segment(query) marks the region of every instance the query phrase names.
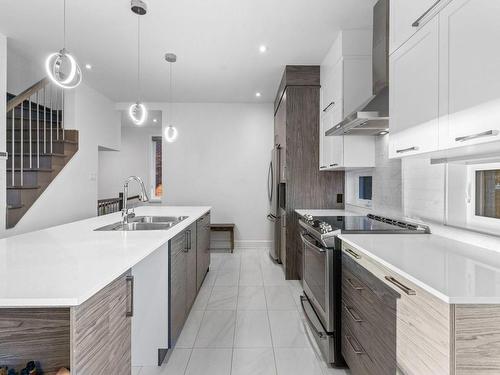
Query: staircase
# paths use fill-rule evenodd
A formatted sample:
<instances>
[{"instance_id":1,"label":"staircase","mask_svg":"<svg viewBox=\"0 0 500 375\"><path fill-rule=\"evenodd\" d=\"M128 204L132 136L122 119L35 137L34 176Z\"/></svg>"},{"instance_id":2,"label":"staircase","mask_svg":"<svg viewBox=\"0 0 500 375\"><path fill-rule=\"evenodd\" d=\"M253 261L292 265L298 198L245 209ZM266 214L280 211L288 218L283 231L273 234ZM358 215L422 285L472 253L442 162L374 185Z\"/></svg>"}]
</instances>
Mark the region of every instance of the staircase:
<instances>
[{"instance_id":1,"label":"staircase","mask_svg":"<svg viewBox=\"0 0 500 375\"><path fill-rule=\"evenodd\" d=\"M7 228L14 227L69 161L78 150L78 131L64 129L64 91L59 87L51 83L49 79L45 78L17 96L7 94L7 145L6 149L8 153L7 166Z\"/></svg>"}]
</instances>

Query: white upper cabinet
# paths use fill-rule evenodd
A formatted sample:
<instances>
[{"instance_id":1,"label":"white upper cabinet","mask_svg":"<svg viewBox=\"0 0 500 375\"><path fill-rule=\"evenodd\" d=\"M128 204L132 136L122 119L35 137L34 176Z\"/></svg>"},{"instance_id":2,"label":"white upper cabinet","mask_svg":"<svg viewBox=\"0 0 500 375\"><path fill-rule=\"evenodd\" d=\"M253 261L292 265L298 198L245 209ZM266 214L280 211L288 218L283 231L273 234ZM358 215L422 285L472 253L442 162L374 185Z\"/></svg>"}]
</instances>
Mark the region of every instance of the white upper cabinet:
<instances>
[{"instance_id":1,"label":"white upper cabinet","mask_svg":"<svg viewBox=\"0 0 500 375\"><path fill-rule=\"evenodd\" d=\"M438 19L434 18L424 26L409 40L390 57L390 92L389 96L390 120L390 130L389 157L396 157L433 151L438 149L439 98L438 94L439 70L439 36Z\"/></svg>"},{"instance_id":2,"label":"white upper cabinet","mask_svg":"<svg viewBox=\"0 0 500 375\"><path fill-rule=\"evenodd\" d=\"M369 167L374 166L374 153L371 148L367 149L355 147L356 141L346 141L347 136L325 136L325 132L340 122L349 114L369 99L372 95L372 67L371 54L372 34L371 30L351 30L342 31L325 58L321 66L321 100L320 113L321 117L320 134L320 170L328 170L346 168ZM364 146L368 139L363 139ZM374 145L374 137L370 138Z\"/></svg>"},{"instance_id":3,"label":"white upper cabinet","mask_svg":"<svg viewBox=\"0 0 500 375\"><path fill-rule=\"evenodd\" d=\"M500 48L499 44L500 32L500 0L455 0L440 12L440 96L443 148L450 148L500 140Z\"/></svg>"},{"instance_id":4,"label":"white upper cabinet","mask_svg":"<svg viewBox=\"0 0 500 375\"><path fill-rule=\"evenodd\" d=\"M444 3L448 2L448 0L390 0L390 55L405 43L408 39L428 22L437 13Z\"/></svg>"}]
</instances>

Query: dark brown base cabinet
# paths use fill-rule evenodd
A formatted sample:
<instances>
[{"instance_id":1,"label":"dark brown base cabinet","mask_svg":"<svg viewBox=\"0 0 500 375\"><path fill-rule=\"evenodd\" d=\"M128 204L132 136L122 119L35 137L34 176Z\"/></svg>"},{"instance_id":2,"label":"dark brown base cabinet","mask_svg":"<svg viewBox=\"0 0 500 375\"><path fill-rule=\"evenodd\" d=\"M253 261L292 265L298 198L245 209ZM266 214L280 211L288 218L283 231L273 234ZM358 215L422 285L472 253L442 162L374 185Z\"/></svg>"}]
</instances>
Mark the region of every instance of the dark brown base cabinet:
<instances>
[{"instance_id":1,"label":"dark brown base cabinet","mask_svg":"<svg viewBox=\"0 0 500 375\"><path fill-rule=\"evenodd\" d=\"M45 374L55 374L60 367L71 368L72 375L105 374L119 375L131 373L131 346L132 280L129 272L118 278L81 305L69 308L40 308L0 309L0 366L10 366L19 370L30 360L39 359Z\"/></svg>"},{"instance_id":2,"label":"dark brown base cabinet","mask_svg":"<svg viewBox=\"0 0 500 375\"><path fill-rule=\"evenodd\" d=\"M320 66L286 66L275 101L274 137L275 143L281 148L280 167L280 182L286 184L285 197L278 197L279 201L284 201L286 205L286 222L282 223L282 242L285 251L283 255L286 279L297 279L302 277L302 243L300 239L297 214L294 209L344 209L343 198L338 200L338 195L344 195L344 171L318 171L319 156L320 116L319 112L320 102Z\"/></svg>"},{"instance_id":3,"label":"dark brown base cabinet","mask_svg":"<svg viewBox=\"0 0 500 375\"><path fill-rule=\"evenodd\" d=\"M208 213L184 231L175 236L170 243L170 312L169 347L173 348L175 345L206 274L208 270L210 262L209 244L210 238L210 214Z\"/></svg>"}]
</instances>

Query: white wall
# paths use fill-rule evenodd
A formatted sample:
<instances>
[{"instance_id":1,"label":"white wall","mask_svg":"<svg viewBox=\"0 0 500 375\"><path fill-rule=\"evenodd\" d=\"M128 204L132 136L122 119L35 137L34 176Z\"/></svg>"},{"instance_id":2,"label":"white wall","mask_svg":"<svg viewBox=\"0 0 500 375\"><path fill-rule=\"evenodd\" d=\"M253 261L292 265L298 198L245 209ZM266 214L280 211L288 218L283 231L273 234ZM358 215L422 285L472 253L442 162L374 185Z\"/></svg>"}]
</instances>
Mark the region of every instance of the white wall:
<instances>
[{"instance_id":1,"label":"white wall","mask_svg":"<svg viewBox=\"0 0 500 375\"><path fill-rule=\"evenodd\" d=\"M35 62L25 56L17 50L12 47L13 46L8 45L7 64L8 68L7 91L11 94L17 95L28 88L35 83L42 79L45 75L43 65L44 61L39 61Z\"/></svg>"},{"instance_id":2,"label":"white wall","mask_svg":"<svg viewBox=\"0 0 500 375\"><path fill-rule=\"evenodd\" d=\"M79 150L13 229L8 230L2 235L7 236L31 231L86 218L96 215L97 194L98 146L116 149L120 148L120 125L119 114L115 109L115 103L95 90L82 83L79 87L73 90L67 91L65 107L66 113L66 128L79 130Z\"/></svg>"},{"instance_id":3,"label":"white wall","mask_svg":"<svg viewBox=\"0 0 500 375\"><path fill-rule=\"evenodd\" d=\"M141 177L143 179L149 194L153 189L154 182L151 178L152 160L151 156L152 150L152 136L162 136L161 124L159 122L157 127L139 127L123 126L121 134L121 147L119 152L103 150L99 151L98 193L99 199L103 199L117 197L119 193L123 190L123 182L128 176L133 175ZM131 184L129 190L130 195L134 195L140 191L136 184Z\"/></svg>"},{"instance_id":4,"label":"white wall","mask_svg":"<svg viewBox=\"0 0 500 375\"><path fill-rule=\"evenodd\" d=\"M267 193L267 174L273 143L273 104L187 104L175 104L173 112L173 121L179 132L179 139L173 144L164 143L163 159L164 185L164 203L175 205L212 205L212 223L236 223L235 237L240 246L259 246L260 241L271 241L271 226L266 218L269 208ZM165 108L167 115L162 122L165 128L168 115Z\"/></svg>"}]
</instances>

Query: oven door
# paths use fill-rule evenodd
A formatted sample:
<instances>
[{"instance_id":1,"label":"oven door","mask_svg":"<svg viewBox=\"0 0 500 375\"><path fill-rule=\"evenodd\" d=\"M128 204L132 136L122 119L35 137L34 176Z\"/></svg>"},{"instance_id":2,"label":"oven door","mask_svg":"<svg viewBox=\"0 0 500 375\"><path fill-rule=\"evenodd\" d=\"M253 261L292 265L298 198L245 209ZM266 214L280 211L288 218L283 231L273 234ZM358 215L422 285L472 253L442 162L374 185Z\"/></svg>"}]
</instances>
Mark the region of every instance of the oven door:
<instances>
[{"instance_id":1,"label":"oven door","mask_svg":"<svg viewBox=\"0 0 500 375\"><path fill-rule=\"evenodd\" d=\"M324 247L312 236L306 232L301 234L303 245L303 285L304 291L322 324L329 333L334 332L333 321L333 287L332 283L333 261L333 249Z\"/></svg>"}]
</instances>

